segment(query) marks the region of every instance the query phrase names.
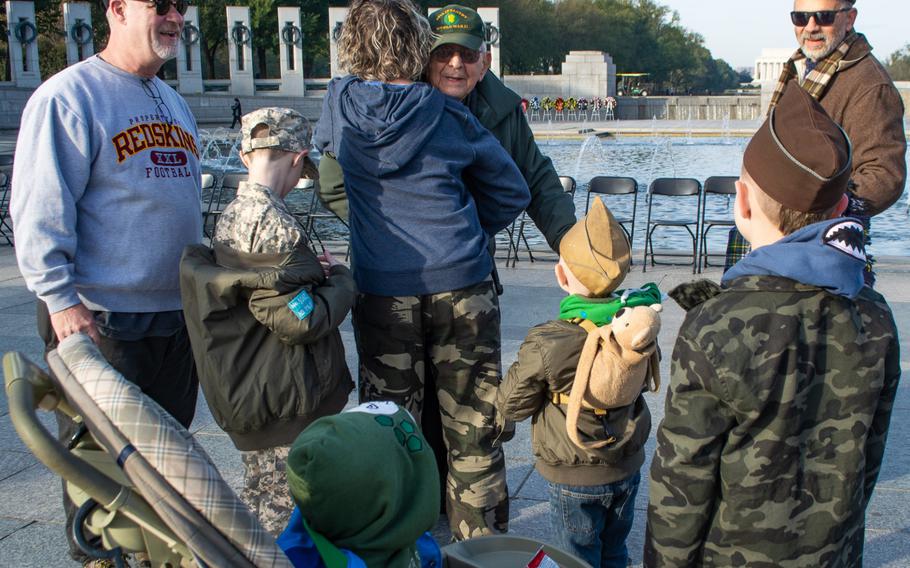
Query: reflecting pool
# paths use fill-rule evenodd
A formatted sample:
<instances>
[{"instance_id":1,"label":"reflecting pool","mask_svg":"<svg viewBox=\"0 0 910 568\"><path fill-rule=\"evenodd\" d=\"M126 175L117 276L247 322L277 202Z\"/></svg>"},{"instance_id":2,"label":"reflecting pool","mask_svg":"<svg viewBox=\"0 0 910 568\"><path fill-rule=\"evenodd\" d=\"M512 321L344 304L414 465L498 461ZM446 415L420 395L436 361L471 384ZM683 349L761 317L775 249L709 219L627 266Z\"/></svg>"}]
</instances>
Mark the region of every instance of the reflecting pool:
<instances>
[{"instance_id":1,"label":"reflecting pool","mask_svg":"<svg viewBox=\"0 0 910 568\"><path fill-rule=\"evenodd\" d=\"M633 177L639 183L639 196L633 245L636 251L644 248L644 231L647 215L647 188L651 181L660 177L693 177L702 182L710 176L739 176L743 151L749 139L736 137L698 138L687 137L669 138L656 137L605 139L591 137L584 140L537 139L541 151L552 159L558 173L574 177L578 185L575 196L576 212L579 216L585 212L588 184L592 177L600 175ZM906 190L898 202L887 211L873 219L871 252L878 255L906 255L905 239L908 226L908 197ZM203 165L213 169L233 171L242 170L237 151L239 145L236 132L220 131L203 134ZM653 217L695 219L695 199L681 198L677 201L664 199L656 200ZM682 228L661 228L655 234L655 249L682 250L691 248L690 236ZM732 218L732 198L709 196L706 218ZM319 219L316 229L322 239L345 238L346 229L339 223L328 219ZM627 196L607 197L606 202L618 217L627 217L631 212L632 200ZM296 190L286 198L293 209L302 212L309 208L312 190ZM709 232L708 250L713 253L723 252L728 232L723 228L716 228ZM525 233L531 248L546 247L545 241L533 225L529 223Z\"/></svg>"}]
</instances>

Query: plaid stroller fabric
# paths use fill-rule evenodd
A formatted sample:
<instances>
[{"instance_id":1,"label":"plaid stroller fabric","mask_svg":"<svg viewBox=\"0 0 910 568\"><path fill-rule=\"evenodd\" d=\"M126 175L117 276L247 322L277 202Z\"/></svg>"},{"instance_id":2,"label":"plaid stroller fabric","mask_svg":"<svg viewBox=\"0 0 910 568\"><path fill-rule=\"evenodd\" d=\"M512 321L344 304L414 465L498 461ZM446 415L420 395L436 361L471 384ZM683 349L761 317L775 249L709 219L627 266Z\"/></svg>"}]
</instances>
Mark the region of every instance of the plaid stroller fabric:
<instances>
[{"instance_id":1,"label":"plaid stroller fabric","mask_svg":"<svg viewBox=\"0 0 910 568\"><path fill-rule=\"evenodd\" d=\"M66 368L61 373L58 360L50 359L51 366L67 395L80 410L95 439L113 456L118 456L118 463L137 489L204 565L274 567L291 567L289 560L225 482L203 449L186 429L134 385L126 380L107 363L92 341L86 335L74 334L61 341L57 352Z\"/></svg>"}]
</instances>

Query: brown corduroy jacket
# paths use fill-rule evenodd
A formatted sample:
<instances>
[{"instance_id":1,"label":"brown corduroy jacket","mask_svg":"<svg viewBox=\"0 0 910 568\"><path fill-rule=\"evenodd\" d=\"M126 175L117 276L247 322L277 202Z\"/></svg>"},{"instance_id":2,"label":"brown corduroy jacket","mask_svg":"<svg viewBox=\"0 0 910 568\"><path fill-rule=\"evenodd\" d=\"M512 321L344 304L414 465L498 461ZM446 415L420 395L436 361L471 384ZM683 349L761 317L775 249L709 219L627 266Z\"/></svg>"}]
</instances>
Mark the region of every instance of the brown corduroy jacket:
<instances>
[{"instance_id":1,"label":"brown corduroy jacket","mask_svg":"<svg viewBox=\"0 0 910 568\"><path fill-rule=\"evenodd\" d=\"M886 210L898 200L903 191L906 179L906 139L903 122L904 109L901 97L884 67L872 54L872 46L861 36L854 43L841 63L819 102L831 117L844 128L853 146L853 172L851 178L851 191L869 204L869 214L874 215Z\"/></svg>"}]
</instances>

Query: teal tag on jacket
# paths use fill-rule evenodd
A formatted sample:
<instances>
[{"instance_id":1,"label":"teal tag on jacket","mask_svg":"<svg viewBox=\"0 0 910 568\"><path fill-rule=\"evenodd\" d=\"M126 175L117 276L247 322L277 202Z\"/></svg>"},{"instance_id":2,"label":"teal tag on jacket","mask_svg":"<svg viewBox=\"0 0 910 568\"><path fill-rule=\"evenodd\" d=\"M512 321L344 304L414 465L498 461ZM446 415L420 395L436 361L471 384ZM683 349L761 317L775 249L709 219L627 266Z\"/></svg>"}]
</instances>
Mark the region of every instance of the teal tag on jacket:
<instances>
[{"instance_id":1,"label":"teal tag on jacket","mask_svg":"<svg viewBox=\"0 0 910 568\"><path fill-rule=\"evenodd\" d=\"M289 309L297 316L299 320L303 320L308 317L313 310L314 306L312 298L305 290L301 290L288 304Z\"/></svg>"}]
</instances>

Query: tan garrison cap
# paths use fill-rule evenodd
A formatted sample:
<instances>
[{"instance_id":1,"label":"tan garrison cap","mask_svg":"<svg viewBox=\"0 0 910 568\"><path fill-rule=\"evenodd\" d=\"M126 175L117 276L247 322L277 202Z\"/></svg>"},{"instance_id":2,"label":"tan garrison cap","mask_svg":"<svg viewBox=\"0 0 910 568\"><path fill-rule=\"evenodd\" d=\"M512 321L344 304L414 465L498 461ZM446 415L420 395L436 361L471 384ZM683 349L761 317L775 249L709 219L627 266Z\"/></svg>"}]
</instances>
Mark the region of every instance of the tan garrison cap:
<instances>
[{"instance_id":1,"label":"tan garrison cap","mask_svg":"<svg viewBox=\"0 0 910 568\"><path fill-rule=\"evenodd\" d=\"M628 273L631 262L631 253L629 241L622 227L599 197L595 198L586 217L580 220L565 234L560 243L560 255L569 267L575 277L591 292L593 297L604 297L619 287Z\"/></svg>"},{"instance_id":2,"label":"tan garrison cap","mask_svg":"<svg viewBox=\"0 0 910 568\"><path fill-rule=\"evenodd\" d=\"M804 213L823 213L836 205L846 191L852 170L852 148L848 136L838 124L833 121L817 101L795 81L791 81L777 104L747 146L743 161L746 170L764 193L787 208Z\"/></svg>"}]
</instances>

